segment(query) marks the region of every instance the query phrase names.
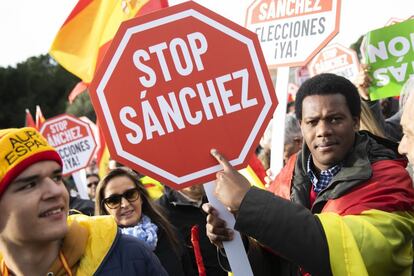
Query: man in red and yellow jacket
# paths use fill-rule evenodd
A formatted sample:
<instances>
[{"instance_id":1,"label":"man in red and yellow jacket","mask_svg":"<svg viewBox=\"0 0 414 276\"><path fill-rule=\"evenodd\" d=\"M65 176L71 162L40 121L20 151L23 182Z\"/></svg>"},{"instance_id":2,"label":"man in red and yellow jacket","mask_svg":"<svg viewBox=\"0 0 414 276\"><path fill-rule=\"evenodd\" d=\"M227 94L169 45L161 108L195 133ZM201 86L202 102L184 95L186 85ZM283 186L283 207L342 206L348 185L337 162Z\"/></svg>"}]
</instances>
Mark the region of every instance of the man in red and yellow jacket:
<instances>
[{"instance_id":1,"label":"man in red and yellow jacket","mask_svg":"<svg viewBox=\"0 0 414 276\"><path fill-rule=\"evenodd\" d=\"M411 275L412 259L412 239L414 232L414 192L411 179L405 169L407 160L397 152L397 145L387 140L376 137L366 132L359 132L360 100L355 86L345 78L331 74L320 74L306 81L298 91L296 101L296 114L300 123L305 143L301 152L293 156L271 186L273 193L252 188L244 178L238 174L218 151L212 150L213 155L223 167L223 171L217 174L216 191L218 199L236 215L235 229L259 242L261 254L252 261L252 268L256 275ZM231 230L222 228L222 223L209 204L203 207L209 214L207 221L209 238L216 244L231 237Z\"/></svg>"}]
</instances>

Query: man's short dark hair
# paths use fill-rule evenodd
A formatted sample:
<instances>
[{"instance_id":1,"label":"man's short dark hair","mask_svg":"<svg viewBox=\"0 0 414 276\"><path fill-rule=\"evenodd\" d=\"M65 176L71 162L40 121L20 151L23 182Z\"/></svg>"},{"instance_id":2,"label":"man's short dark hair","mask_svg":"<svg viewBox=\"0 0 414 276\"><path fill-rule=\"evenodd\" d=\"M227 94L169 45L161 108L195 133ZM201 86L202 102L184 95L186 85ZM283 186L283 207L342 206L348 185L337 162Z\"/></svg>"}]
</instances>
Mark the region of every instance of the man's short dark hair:
<instances>
[{"instance_id":1,"label":"man's short dark hair","mask_svg":"<svg viewBox=\"0 0 414 276\"><path fill-rule=\"evenodd\" d=\"M295 105L296 117L298 120L302 120L302 103L305 97L313 95L323 95L342 94L345 98L350 112L353 117L359 117L361 112L361 102L359 94L357 89L354 84L346 78L333 74L328 73L324 73L315 76L305 81L301 86L297 92L296 96Z\"/></svg>"}]
</instances>

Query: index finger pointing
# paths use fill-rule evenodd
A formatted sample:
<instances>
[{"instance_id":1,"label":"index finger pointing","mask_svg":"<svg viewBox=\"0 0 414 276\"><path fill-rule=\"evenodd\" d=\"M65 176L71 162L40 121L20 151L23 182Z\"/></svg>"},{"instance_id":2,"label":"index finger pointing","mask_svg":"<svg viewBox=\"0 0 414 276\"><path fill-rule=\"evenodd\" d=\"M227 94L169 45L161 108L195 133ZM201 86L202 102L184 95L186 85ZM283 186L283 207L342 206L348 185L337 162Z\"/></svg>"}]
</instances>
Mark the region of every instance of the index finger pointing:
<instances>
[{"instance_id":1,"label":"index finger pointing","mask_svg":"<svg viewBox=\"0 0 414 276\"><path fill-rule=\"evenodd\" d=\"M211 149L210 153L218 162L218 163L222 165L224 170L233 168L232 167L232 166L224 156L215 149Z\"/></svg>"}]
</instances>

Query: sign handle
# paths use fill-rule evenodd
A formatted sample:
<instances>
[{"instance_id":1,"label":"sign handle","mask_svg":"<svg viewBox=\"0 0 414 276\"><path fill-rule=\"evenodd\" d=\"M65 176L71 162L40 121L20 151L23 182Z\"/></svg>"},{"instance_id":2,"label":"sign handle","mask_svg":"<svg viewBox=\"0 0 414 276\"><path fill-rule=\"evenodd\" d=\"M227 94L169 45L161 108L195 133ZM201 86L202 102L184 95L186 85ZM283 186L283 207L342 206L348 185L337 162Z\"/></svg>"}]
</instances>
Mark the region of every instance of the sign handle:
<instances>
[{"instance_id":1,"label":"sign handle","mask_svg":"<svg viewBox=\"0 0 414 276\"><path fill-rule=\"evenodd\" d=\"M271 153L270 166L273 176L277 175L283 167L284 136L285 128L285 123L287 103L289 72L289 67L279 67L277 70L276 87L276 91L277 97L279 102L273 117L272 124L272 132Z\"/></svg>"},{"instance_id":2,"label":"sign handle","mask_svg":"<svg viewBox=\"0 0 414 276\"><path fill-rule=\"evenodd\" d=\"M222 242L231 268L234 276L253 276L253 272L252 272L242 240L239 232L234 229L235 222L235 218L215 196L214 193L215 185L216 185L214 181L204 184L204 188L208 199L210 203L218 212L220 218L226 222L227 227L234 230L234 237L232 241Z\"/></svg>"},{"instance_id":3,"label":"sign handle","mask_svg":"<svg viewBox=\"0 0 414 276\"><path fill-rule=\"evenodd\" d=\"M76 186L81 199L90 199L87 191L86 184L86 171L87 170L83 169L72 173L72 176L74 180Z\"/></svg>"}]
</instances>

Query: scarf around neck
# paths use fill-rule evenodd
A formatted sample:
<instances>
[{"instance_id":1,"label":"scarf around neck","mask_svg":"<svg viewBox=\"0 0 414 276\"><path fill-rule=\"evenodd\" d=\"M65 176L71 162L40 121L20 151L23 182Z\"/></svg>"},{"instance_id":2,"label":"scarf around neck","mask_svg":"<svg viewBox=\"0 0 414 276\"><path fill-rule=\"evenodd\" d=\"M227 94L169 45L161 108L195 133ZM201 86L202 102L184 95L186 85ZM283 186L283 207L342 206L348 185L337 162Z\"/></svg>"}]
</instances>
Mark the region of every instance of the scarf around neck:
<instances>
[{"instance_id":1,"label":"scarf around neck","mask_svg":"<svg viewBox=\"0 0 414 276\"><path fill-rule=\"evenodd\" d=\"M151 221L149 217L143 214L141 218L141 219L136 226L130 227L121 228L122 235L123 234L125 234L133 236L144 242L152 251L154 251L156 247L158 239L157 235L158 227L153 223Z\"/></svg>"}]
</instances>

